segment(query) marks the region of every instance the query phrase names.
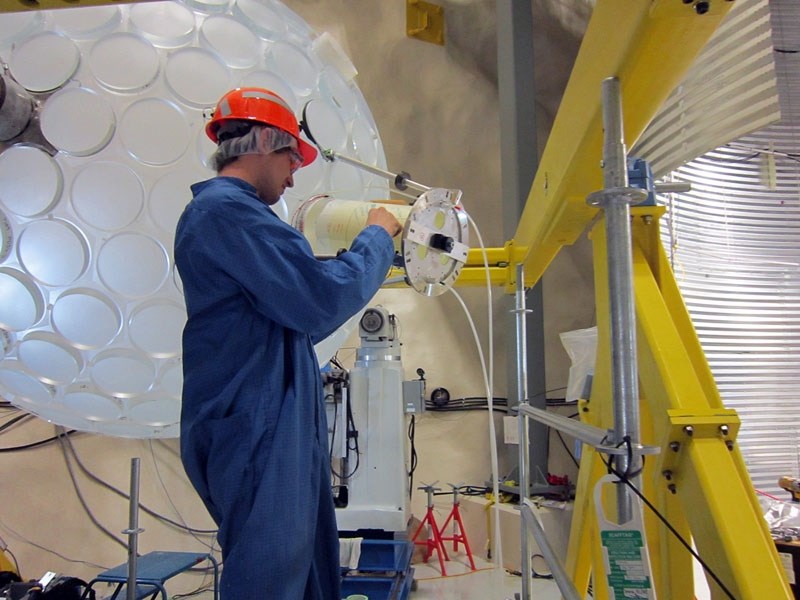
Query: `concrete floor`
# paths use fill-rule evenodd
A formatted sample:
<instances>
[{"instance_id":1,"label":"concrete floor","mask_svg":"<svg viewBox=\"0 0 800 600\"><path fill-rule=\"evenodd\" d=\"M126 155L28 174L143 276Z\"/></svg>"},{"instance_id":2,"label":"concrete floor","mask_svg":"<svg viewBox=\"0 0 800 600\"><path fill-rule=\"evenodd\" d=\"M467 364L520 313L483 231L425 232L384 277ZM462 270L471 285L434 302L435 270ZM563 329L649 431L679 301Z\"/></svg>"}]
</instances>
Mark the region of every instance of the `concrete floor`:
<instances>
[{"instance_id":1,"label":"concrete floor","mask_svg":"<svg viewBox=\"0 0 800 600\"><path fill-rule=\"evenodd\" d=\"M479 558L475 558L476 571L472 571L465 556L461 555L445 563L446 577L442 577L436 560L427 564L423 563L414 565L417 589L410 594L410 600L448 600L453 599L514 600L515 594L521 592L521 580L519 576L511 575L503 569L499 569ZM531 586L531 596L539 600L557 600L561 598L556 585L552 580L534 579Z\"/></svg>"}]
</instances>

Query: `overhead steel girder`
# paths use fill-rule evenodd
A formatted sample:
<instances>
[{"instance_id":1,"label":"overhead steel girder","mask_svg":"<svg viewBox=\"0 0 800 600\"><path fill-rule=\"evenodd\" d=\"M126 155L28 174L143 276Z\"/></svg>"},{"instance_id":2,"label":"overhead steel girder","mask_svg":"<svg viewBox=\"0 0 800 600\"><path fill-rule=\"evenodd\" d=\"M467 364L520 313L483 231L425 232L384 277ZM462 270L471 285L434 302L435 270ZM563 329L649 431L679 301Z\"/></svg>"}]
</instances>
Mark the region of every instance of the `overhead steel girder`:
<instances>
[{"instance_id":1,"label":"overhead steel girder","mask_svg":"<svg viewBox=\"0 0 800 600\"><path fill-rule=\"evenodd\" d=\"M523 258L526 284L535 285L563 245L573 244L596 215L597 209L586 204L587 195L602 188L602 124L601 81L614 75L620 80L626 142L628 148L636 141L667 97L677 85L734 3L726 0L710 0L708 12L699 15L693 4L678 0L598 0L591 18L513 240L514 245Z\"/></svg>"}]
</instances>

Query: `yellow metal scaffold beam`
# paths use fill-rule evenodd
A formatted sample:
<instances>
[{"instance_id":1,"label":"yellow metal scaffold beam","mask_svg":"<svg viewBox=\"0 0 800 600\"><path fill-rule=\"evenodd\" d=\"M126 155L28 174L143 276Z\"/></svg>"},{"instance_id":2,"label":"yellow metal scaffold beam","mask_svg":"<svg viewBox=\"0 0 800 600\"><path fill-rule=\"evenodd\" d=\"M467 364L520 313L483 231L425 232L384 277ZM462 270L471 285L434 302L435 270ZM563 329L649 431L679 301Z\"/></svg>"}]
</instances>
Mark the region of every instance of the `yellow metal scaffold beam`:
<instances>
[{"instance_id":1,"label":"yellow metal scaffold beam","mask_svg":"<svg viewBox=\"0 0 800 600\"><path fill-rule=\"evenodd\" d=\"M793 596L736 442L740 422L735 410L725 409L660 240L658 220L665 210L661 207L632 208L633 266L643 444L660 446L661 454L647 459L641 479L644 494L686 541L691 540L719 582L707 576L713 599L788 600ZM582 455L566 568L579 591L586 591L592 575L594 599L609 599L592 490L606 470L599 453L590 448ZM581 401L581 420L604 429L613 427L607 250L603 220L598 221L591 233L594 255L598 325L598 353L590 400ZM651 512L645 509L645 523L655 585L659 598L693 598L692 556Z\"/></svg>"},{"instance_id":2,"label":"yellow metal scaffold beam","mask_svg":"<svg viewBox=\"0 0 800 600\"><path fill-rule=\"evenodd\" d=\"M693 5L682 0L598 0L590 21L514 237L505 247L514 247L514 256L507 255L494 272L492 280L495 285L505 285L508 292L513 292L517 258L522 257L526 284L534 285L563 246L573 244L596 216L597 209L586 205L587 195L602 188L602 131L601 82L610 76L620 79L627 147L631 147L686 72L734 3L726 0L710 0L708 13L698 14ZM478 254L471 254L457 285L468 285L485 282L485 277L471 272L483 265Z\"/></svg>"}]
</instances>

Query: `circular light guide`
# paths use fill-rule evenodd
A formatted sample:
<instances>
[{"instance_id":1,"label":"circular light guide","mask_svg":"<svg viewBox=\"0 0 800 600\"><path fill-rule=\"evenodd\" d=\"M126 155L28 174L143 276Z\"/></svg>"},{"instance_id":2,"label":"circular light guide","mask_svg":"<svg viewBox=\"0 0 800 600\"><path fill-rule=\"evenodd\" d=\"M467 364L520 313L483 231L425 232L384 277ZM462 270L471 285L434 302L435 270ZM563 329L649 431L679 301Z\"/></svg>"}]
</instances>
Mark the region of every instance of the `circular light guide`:
<instances>
[{"instance_id":1,"label":"circular light guide","mask_svg":"<svg viewBox=\"0 0 800 600\"><path fill-rule=\"evenodd\" d=\"M159 54L152 44L142 37L129 33L118 33L103 38L92 46L88 57L89 67L96 80L102 85L112 91L124 93L132 93L143 89L150 85L157 77L160 65ZM126 68L119 68L124 64Z\"/></svg>"},{"instance_id":2,"label":"circular light guide","mask_svg":"<svg viewBox=\"0 0 800 600\"><path fill-rule=\"evenodd\" d=\"M138 31L156 46L167 48L174 48L182 46L190 42L195 30L195 17L191 10L179 2L153 2L135 4L130 8L129 21L133 29Z\"/></svg>"},{"instance_id":3,"label":"circular light guide","mask_svg":"<svg viewBox=\"0 0 800 600\"><path fill-rule=\"evenodd\" d=\"M260 48L260 42L256 35L246 26L239 21L229 16L220 15L208 17L203 23L200 29L200 42L204 47L220 56L227 65L234 68L249 68L256 65Z\"/></svg>"},{"instance_id":4,"label":"circular light guide","mask_svg":"<svg viewBox=\"0 0 800 600\"><path fill-rule=\"evenodd\" d=\"M53 401L53 389L34 377L19 361L6 359L0 365L0 389L4 389L4 394L8 394L14 402L25 401L37 406L47 406Z\"/></svg>"},{"instance_id":5,"label":"circular light guide","mask_svg":"<svg viewBox=\"0 0 800 600\"><path fill-rule=\"evenodd\" d=\"M85 88L67 88L56 93L48 99L41 112L40 121L42 133L49 142L58 149L74 156L88 156L97 153L107 145L114 134L115 122L115 115L108 101L93 90Z\"/></svg>"},{"instance_id":6,"label":"circular light guide","mask_svg":"<svg viewBox=\"0 0 800 600\"><path fill-rule=\"evenodd\" d=\"M117 348L101 352L94 357L91 364L91 379L101 391L118 398L131 398L148 392L155 382L155 366L149 358L133 350L125 348Z\"/></svg>"},{"instance_id":7,"label":"circular light guide","mask_svg":"<svg viewBox=\"0 0 800 600\"><path fill-rule=\"evenodd\" d=\"M54 303L51 312L52 328L78 348L84 350L100 348L110 344L121 330L122 318L119 308L108 296L96 290L88 288L75 288L62 293Z\"/></svg>"},{"instance_id":8,"label":"circular light guide","mask_svg":"<svg viewBox=\"0 0 800 600\"><path fill-rule=\"evenodd\" d=\"M80 374L84 366L84 362L80 351L70 345L61 337L46 331L34 331L27 334L18 345L18 356L20 361L41 380L52 385L63 385L72 383Z\"/></svg>"},{"instance_id":9,"label":"circular light guide","mask_svg":"<svg viewBox=\"0 0 800 600\"><path fill-rule=\"evenodd\" d=\"M141 213L144 205L144 190L142 182L136 173L124 164L105 161L89 162L78 172L73 181L71 192L71 202L77 216L87 225L103 231L115 231L131 225Z\"/></svg>"},{"instance_id":10,"label":"circular light guide","mask_svg":"<svg viewBox=\"0 0 800 600\"><path fill-rule=\"evenodd\" d=\"M89 245L87 240L79 229L70 223L60 219L44 219L28 223L19 236L17 252L20 264L32 276L45 285L62 286L72 284L86 271L89 261Z\"/></svg>"},{"instance_id":11,"label":"circular light guide","mask_svg":"<svg viewBox=\"0 0 800 600\"><path fill-rule=\"evenodd\" d=\"M186 319L186 309L174 301L152 300L142 304L132 311L128 326L131 340L134 346L151 357L158 358L172 358L180 355L181 347L181 335Z\"/></svg>"},{"instance_id":12,"label":"circular light guide","mask_svg":"<svg viewBox=\"0 0 800 600\"><path fill-rule=\"evenodd\" d=\"M214 106L217 101L230 89L231 75L229 69L216 55L209 51L201 48L185 48L174 52L168 58L165 69L165 80L169 88L179 100L191 107L202 108Z\"/></svg>"},{"instance_id":13,"label":"circular light guide","mask_svg":"<svg viewBox=\"0 0 800 600\"><path fill-rule=\"evenodd\" d=\"M0 298L4 298L0 305L0 327L13 331L23 331L37 324L44 316L46 307L44 295L29 275L18 270L6 267L0 267Z\"/></svg>"},{"instance_id":14,"label":"circular light guide","mask_svg":"<svg viewBox=\"0 0 800 600\"><path fill-rule=\"evenodd\" d=\"M190 137L190 129L184 113L173 103L159 98L148 98L135 102L127 108L121 119L119 130L119 137L123 145L130 155L145 165L161 166L175 162L186 152Z\"/></svg>"},{"instance_id":15,"label":"circular light guide","mask_svg":"<svg viewBox=\"0 0 800 600\"><path fill-rule=\"evenodd\" d=\"M85 40L94 38L112 31L121 21L120 9L116 6L98 6L87 12L84 7L74 8L62 8L52 13L53 24L55 29L74 40Z\"/></svg>"},{"instance_id":16,"label":"circular light guide","mask_svg":"<svg viewBox=\"0 0 800 600\"><path fill-rule=\"evenodd\" d=\"M263 38L270 41L277 41L282 39L286 36L288 28L286 22L282 17L275 6L260 0L235 0L234 9L235 14L248 24Z\"/></svg>"},{"instance_id":17,"label":"circular light guide","mask_svg":"<svg viewBox=\"0 0 800 600\"><path fill-rule=\"evenodd\" d=\"M13 145L0 154L0 201L11 213L28 218L37 216L50 211L60 198L63 186L63 177L59 165L46 153L39 149L29 146Z\"/></svg>"},{"instance_id":18,"label":"circular light guide","mask_svg":"<svg viewBox=\"0 0 800 600\"><path fill-rule=\"evenodd\" d=\"M166 251L159 241L148 235L132 232L122 232L108 239L99 250L97 261L97 272L101 280L109 290L128 298L141 298L154 294L165 281L169 272L169 259ZM130 257L136 257L133 262Z\"/></svg>"},{"instance_id":19,"label":"circular light guide","mask_svg":"<svg viewBox=\"0 0 800 600\"><path fill-rule=\"evenodd\" d=\"M66 409L91 421L112 421L118 419L122 416L122 410L118 402L92 387L85 384L73 384L66 389L61 402Z\"/></svg>"},{"instance_id":20,"label":"circular light guide","mask_svg":"<svg viewBox=\"0 0 800 600\"><path fill-rule=\"evenodd\" d=\"M80 52L75 43L65 36L59 33L51 31L46 31L28 38L15 47L9 62L10 71L16 81L30 92L45 92L57 89L62 86L73 76L77 69L80 61Z\"/></svg>"}]
</instances>

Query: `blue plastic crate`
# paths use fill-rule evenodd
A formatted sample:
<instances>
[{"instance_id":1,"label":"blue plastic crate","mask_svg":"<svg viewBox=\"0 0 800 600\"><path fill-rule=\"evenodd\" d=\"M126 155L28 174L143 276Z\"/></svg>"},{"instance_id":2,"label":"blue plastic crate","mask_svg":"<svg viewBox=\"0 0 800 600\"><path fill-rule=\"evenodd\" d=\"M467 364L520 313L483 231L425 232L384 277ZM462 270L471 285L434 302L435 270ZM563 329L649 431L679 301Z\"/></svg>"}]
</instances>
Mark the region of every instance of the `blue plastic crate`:
<instances>
[{"instance_id":1,"label":"blue plastic crate","mask_svg":"<svg viewBox=\"0 0 800 600\"><path fill-rule=\"evenodd\" d=\"M409 541L383 540L370 540L364 539L361 544L361 553L358 565L358 571L379 572L403 572L408 569L413 549L413 543Z\"/></svg>"},{"instance_id":2,"label":"blue plastic crate","mask_svg":"<svg viewBox=\"0 0 800 600\"><path fill-rule=\"evenodd\" d=\"M366 596L371 600L393 600L398 597L398 592L401 582L401 575L391 577L382 577L352 576L346 577L342 580L341 589L342 598L345 598L352 594L361 594Z\"/></svg>"}]
</instances>

